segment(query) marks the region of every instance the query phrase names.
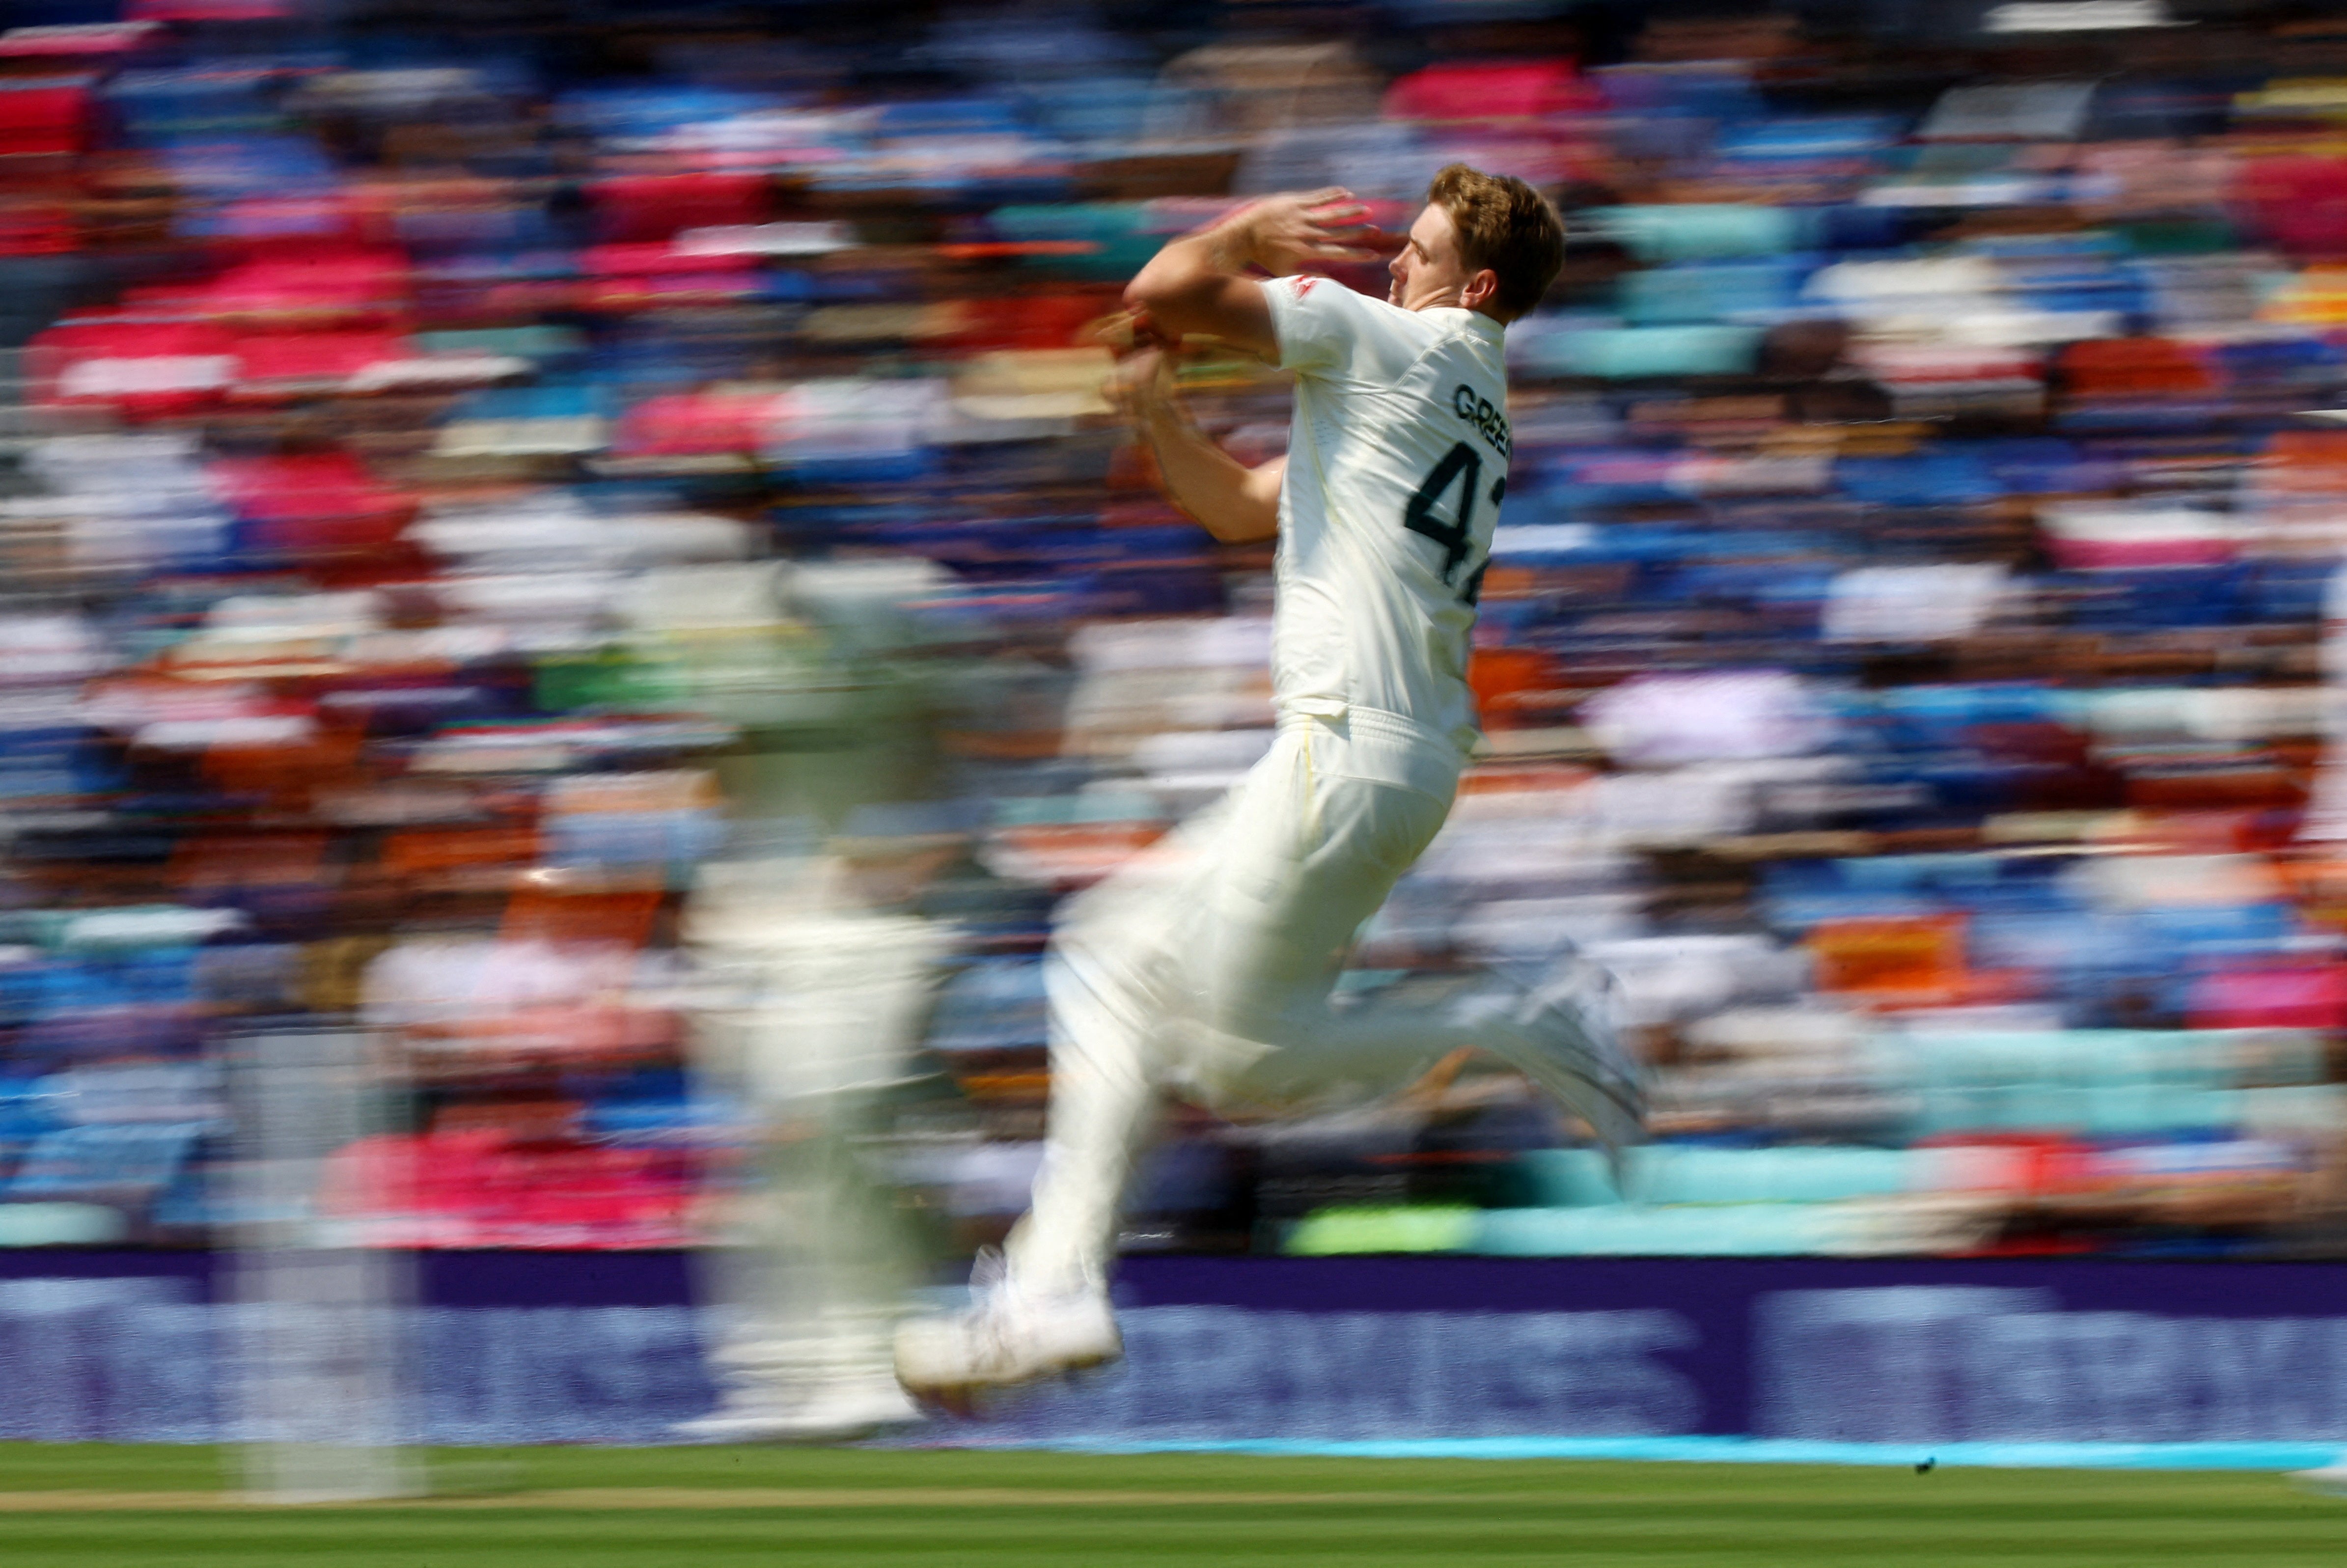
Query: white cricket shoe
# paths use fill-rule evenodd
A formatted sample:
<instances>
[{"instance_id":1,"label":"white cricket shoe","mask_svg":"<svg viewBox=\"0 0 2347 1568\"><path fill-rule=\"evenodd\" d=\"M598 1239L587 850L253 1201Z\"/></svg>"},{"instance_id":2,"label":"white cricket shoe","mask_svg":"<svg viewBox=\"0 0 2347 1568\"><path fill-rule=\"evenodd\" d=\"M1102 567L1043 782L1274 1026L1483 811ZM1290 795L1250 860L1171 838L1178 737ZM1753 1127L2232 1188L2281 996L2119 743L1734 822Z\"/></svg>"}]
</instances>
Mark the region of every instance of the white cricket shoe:
<instances>
[{"instance_id":1,"label":"white cricket shoe","mask_svg":"<svg viewBox=\"0 0 2347 1568\"><path fill-rule=\"evenodd\" d=\"M1095 1290L1041 1295L1020 1292L1000 1272L999 1259L983 1255L972 1275L977 1301L959 1313L910 1319L899 1325L895 1340L895 1372L903 1389L916 1399L967 1413L979 1396L1108 1364L1121 1358L1123 1346L1106 1295Z\"/></svg>"},{"instance_id":2,"label":"white cricket shoe","mask_svg":"<svg viewBox=\"0 0 2347 1568\"><path fill-rule=\"evenodd\" d=\"M677 1424L672 1430L686 1440L713 1443L815 1443L850 1441L924 1420L923 1413L891 1378L877 1377L824 1383L790 1402L763 1401L726 1405L706 1416Z\"/></svg>"},{"instance_id":3,"label":"white cricket shoe","mask_svg":"<svg viewBox=\"0 0 2347 1568\"><path fill-rule=\"evenodd\" d=\"M2316 1469L2296 1472L2292 1476L2293 1480L2311 1489L2336 1495L2347 1496L2347 1455L2331 1464Z\"/></svg>"},{"instance_id":4,"label":"white cricket shoe","mask_svg":"<svg viewBox=\"0 0 2347 1568\"><path fill-rule=\"evenodd\" d=\"M1525 990L1512 1017L1528 1048L1512 1054L1512 1064L1563 1106L1587 1122L1604 1153L1618 1192L1627 1199L1627 1151L1645 1139L1647 1104L1644 1072L1623 1041L1618 1023L1621 1009L1618 988L1610 971L1593 960L1572 954L1538 984Z\"/></svg>"}]
</instances>

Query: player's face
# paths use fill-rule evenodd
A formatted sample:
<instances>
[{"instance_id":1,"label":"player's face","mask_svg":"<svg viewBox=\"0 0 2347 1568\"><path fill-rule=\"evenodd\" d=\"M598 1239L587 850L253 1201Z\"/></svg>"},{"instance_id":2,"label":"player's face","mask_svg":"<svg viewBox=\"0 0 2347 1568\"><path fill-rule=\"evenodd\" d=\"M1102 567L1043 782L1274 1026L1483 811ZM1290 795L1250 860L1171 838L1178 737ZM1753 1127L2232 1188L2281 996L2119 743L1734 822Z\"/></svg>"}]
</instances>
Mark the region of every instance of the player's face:
<instances>
[{"instance_id":1,"label":"player's face","mask_svg":"<svg viewBox=\"0 0 2347 1568\"><path fill-rule=\"evenodd\" d=\"M1439 205L1429 204L1414 221L1401 251L1388 264L1390 278L1389 302L1411 311L1458 305L1470 275L1461 258L1456 227L1449 213Z\"/></svg>"}]
</instances>

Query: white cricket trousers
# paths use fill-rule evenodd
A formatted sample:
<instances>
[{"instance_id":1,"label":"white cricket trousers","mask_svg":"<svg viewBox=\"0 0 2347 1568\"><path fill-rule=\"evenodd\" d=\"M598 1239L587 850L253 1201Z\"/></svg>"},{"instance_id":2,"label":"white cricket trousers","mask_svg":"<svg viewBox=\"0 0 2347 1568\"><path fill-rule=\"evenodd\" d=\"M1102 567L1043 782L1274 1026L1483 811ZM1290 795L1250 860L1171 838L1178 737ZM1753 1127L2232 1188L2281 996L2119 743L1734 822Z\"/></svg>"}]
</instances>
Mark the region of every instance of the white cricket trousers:
<instances>
[{"instance_id":1,"label":"white cricket trousers","mask_svg":"<svg viewBox=\"0 0 2347 1568\"><path fill-rule=\"evenodd\" d=\"M1172 1090L1225 1115L1266 1114L1387 1094L1405 1086L1451 1049L1485 1040L1430 1009L1378 1003L1334 1007L1331 992L1356 933L1436 835L1448 814L1462 760L1456 747L1399 717L1355 708L1327 717L1286 716L1270 752L1228 794L1073 902L1046 958L1051 1077L1046 1149L1030 1206L1006 1245L1010 1285L1045 1295L1104 1287L1125 1185L1153 1132L1161 1095Z\"/></svg>"},{"instance_id":2,"label":"white cricket trousers","mask_svg":"<svg viewBox=\"0 0 2347 1568\"><path fill-rule=\"evenodd\" d=\"M919 1266L919 1249L900 1221L890 1174L873 1166L869 1146L885 1121L885 1091L908 1073L927 997L950 934L927 919L865 911L838 894L836 866L822 862L713 863L704 868L688 913L686 937L704 979L722 987L726 998L698 1009L691 1034L697 1073L735 1099L749 1115L746 1178L730 1196L718 1247L703 1254L705 1296L721 1312L712 1368L728 1409L743 1413L779 1409L828 1386L892 1385L890 1338Z\"/></svg>"}]
</instances>

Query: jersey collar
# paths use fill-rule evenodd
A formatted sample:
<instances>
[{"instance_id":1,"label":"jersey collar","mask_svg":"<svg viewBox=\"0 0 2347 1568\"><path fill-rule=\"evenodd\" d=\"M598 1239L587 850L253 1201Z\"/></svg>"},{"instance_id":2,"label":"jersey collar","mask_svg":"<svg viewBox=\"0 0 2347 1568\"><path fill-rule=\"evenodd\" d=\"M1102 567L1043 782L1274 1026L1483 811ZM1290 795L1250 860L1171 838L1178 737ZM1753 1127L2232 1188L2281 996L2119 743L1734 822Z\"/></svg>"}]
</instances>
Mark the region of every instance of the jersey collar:
<instances>
[{"instance_id":1,"label":"jersey collar","mask_svg":"<svg viewBox=\"0 0 2347 1568\"><path fill-rule=\"evenodd\" d=\"M1463 319L1464 324L1477 335L1491 342L1500 342L1504 336L1505 325L1483 313L1459 306L1437 306L1421 313L1428 315L1441 314Z\"/></svg>"}]
</instances>

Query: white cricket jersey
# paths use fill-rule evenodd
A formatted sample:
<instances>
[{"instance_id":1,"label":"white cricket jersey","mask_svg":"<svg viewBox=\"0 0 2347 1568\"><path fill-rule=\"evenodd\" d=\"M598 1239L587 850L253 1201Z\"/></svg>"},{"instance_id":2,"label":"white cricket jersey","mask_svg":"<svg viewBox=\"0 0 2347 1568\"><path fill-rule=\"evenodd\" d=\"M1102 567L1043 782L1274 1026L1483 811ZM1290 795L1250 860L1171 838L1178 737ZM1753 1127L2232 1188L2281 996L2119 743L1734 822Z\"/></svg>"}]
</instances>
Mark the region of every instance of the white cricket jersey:
<instances>
[{"instance_id":1,"label":"white cricket jersey","mask_svg":"<svg viewBox=\"0 0 2347 1568\"><path fill-rule=\"evenodd\" d=\"M1283 368L1297 374L1287 465L1280 498L1273 660L1274 693L1282 714L1396 716L1464 755L1478 732L1466 675L1477 600L1504 487L1510 452L1501 323L1459 307L1409 312L1320 277L1295 276L1265 282Z\"/></svg>"}]
</instances>

